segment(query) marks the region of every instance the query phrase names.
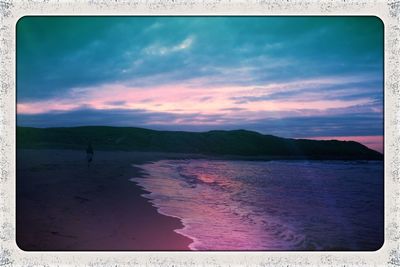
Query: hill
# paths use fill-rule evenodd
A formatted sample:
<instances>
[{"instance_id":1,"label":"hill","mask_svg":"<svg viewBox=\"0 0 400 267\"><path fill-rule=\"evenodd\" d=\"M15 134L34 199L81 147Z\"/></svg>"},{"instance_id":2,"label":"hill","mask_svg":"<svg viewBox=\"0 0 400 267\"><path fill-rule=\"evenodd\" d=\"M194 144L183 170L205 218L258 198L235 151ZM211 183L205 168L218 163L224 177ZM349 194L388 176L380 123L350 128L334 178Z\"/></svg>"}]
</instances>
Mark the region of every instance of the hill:
<instances>
[{"instance_id":1,"label":"hill","mask_svg":"<svg viewBox=\"0 0 400 267\"><path fill-rule=\"evenodd\" d=\"M194 132L172 131L160 131L130 127L85 126L81 127L42 128L22 127L17 127L17 148L42 149L77 149L84 150L90 140L96 150L152 151L157 152L191 153L211 155L262 156L268 157L291 158L330 159L354 159L383 160L383 155L359 143L352 141L292 139L278 137L245 130Z\"/></svg>"}]
</instances>

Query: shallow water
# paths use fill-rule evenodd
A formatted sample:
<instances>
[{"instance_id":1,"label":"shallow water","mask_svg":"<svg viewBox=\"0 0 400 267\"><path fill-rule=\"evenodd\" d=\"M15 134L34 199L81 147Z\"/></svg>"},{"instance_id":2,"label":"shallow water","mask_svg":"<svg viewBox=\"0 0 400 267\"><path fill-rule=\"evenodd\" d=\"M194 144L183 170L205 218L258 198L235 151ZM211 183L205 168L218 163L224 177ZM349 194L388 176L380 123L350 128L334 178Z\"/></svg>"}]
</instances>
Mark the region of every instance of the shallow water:
<instances>
[{"instance_id":1,"label":"shallow water","mask_svg":"<svg viewBox=\"0 0 400 267\"><path fill-rule=\"evenodd\" d=\"M189 247L194 250L377 250L383 243L383 162L369 161L235 161L209 160L163 160L153 163L138 166L148 174L144 177L131 179L151 193L146 195L162 214L180 218L185 227L176 231L195 240Z\"/></svg>"}]
</instances>

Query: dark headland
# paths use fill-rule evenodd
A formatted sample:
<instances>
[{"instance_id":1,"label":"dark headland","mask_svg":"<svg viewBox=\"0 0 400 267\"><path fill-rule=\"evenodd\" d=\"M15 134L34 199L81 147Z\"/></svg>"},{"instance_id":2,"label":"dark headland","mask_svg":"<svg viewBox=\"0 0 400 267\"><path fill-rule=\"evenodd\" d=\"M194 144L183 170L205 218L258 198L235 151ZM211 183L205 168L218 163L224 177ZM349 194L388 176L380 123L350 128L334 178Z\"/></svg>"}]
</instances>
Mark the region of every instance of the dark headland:
<instances>
[{"instance_id":1,"label":"dark headland","mask_svg":"<svg viewBox=\"0 0 400 267\"><path fill-rule=\"evenodd\" d=\"M61 149L82 150L90 140L97 150L116 150L123 151L156 152L199 154L212 157L224 157L229 156L272 159L306 159L369 160L383 160L382 154L354 141L320 140L295 139L283 138L271 135L264 135L256 132L243 130L196 132L172 131L159 131L141 128L127 127L92 126L84 126L80 127L41 128L23 127L17 127L17 149Z\"/></svg>"}]
</instances>

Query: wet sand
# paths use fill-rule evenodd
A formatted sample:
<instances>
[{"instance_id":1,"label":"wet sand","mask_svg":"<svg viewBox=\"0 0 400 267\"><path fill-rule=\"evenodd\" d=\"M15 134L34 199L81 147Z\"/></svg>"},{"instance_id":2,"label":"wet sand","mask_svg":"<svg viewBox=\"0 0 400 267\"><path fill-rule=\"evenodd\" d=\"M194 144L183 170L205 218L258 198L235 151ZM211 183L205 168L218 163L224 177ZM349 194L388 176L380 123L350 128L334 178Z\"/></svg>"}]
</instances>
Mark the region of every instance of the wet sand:
<instances>
[{"instance_id":1,"label":"wet sand","mask_svg":"<svg viewBox=\"0 0 400 267\"><path fill-rule=\"evenodd\" d=\"M140 169L131 165L169 158L186 158L178 154L99 151L95 151L94 162L88 168L85 151L59 150L23 150L17 149L17 220L16 224L17 244L21 249L29 251L37 251L50 250L54 251L87 250L189 250L188 245L193 241L173 231L184 227L179 219L161 215L146 199L141 196L145 191L129 179L143 174Z\"/></svg>"}]
</instances>

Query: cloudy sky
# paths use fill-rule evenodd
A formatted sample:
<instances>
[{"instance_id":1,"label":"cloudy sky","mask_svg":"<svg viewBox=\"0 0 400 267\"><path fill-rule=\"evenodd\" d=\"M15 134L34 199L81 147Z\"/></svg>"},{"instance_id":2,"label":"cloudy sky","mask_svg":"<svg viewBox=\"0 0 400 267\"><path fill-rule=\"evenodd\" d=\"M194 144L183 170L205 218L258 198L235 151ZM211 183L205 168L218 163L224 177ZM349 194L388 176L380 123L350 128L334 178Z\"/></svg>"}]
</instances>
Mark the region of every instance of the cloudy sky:
<instances>
[{"instance_id":1,"label":"cloudy sky","mask_svg":"<svg viewBox=\"0 0 400 267\"><path fill-rule=\"evenodd\" d=\"M206 131L213 129L246 129L285 137L300 138L356 140L382 152L383 118L383 25L376 17L24 17L17 25L17 125L41 127L95 125L132 126L166 130Z\"/></svg>"}]
</instances>

